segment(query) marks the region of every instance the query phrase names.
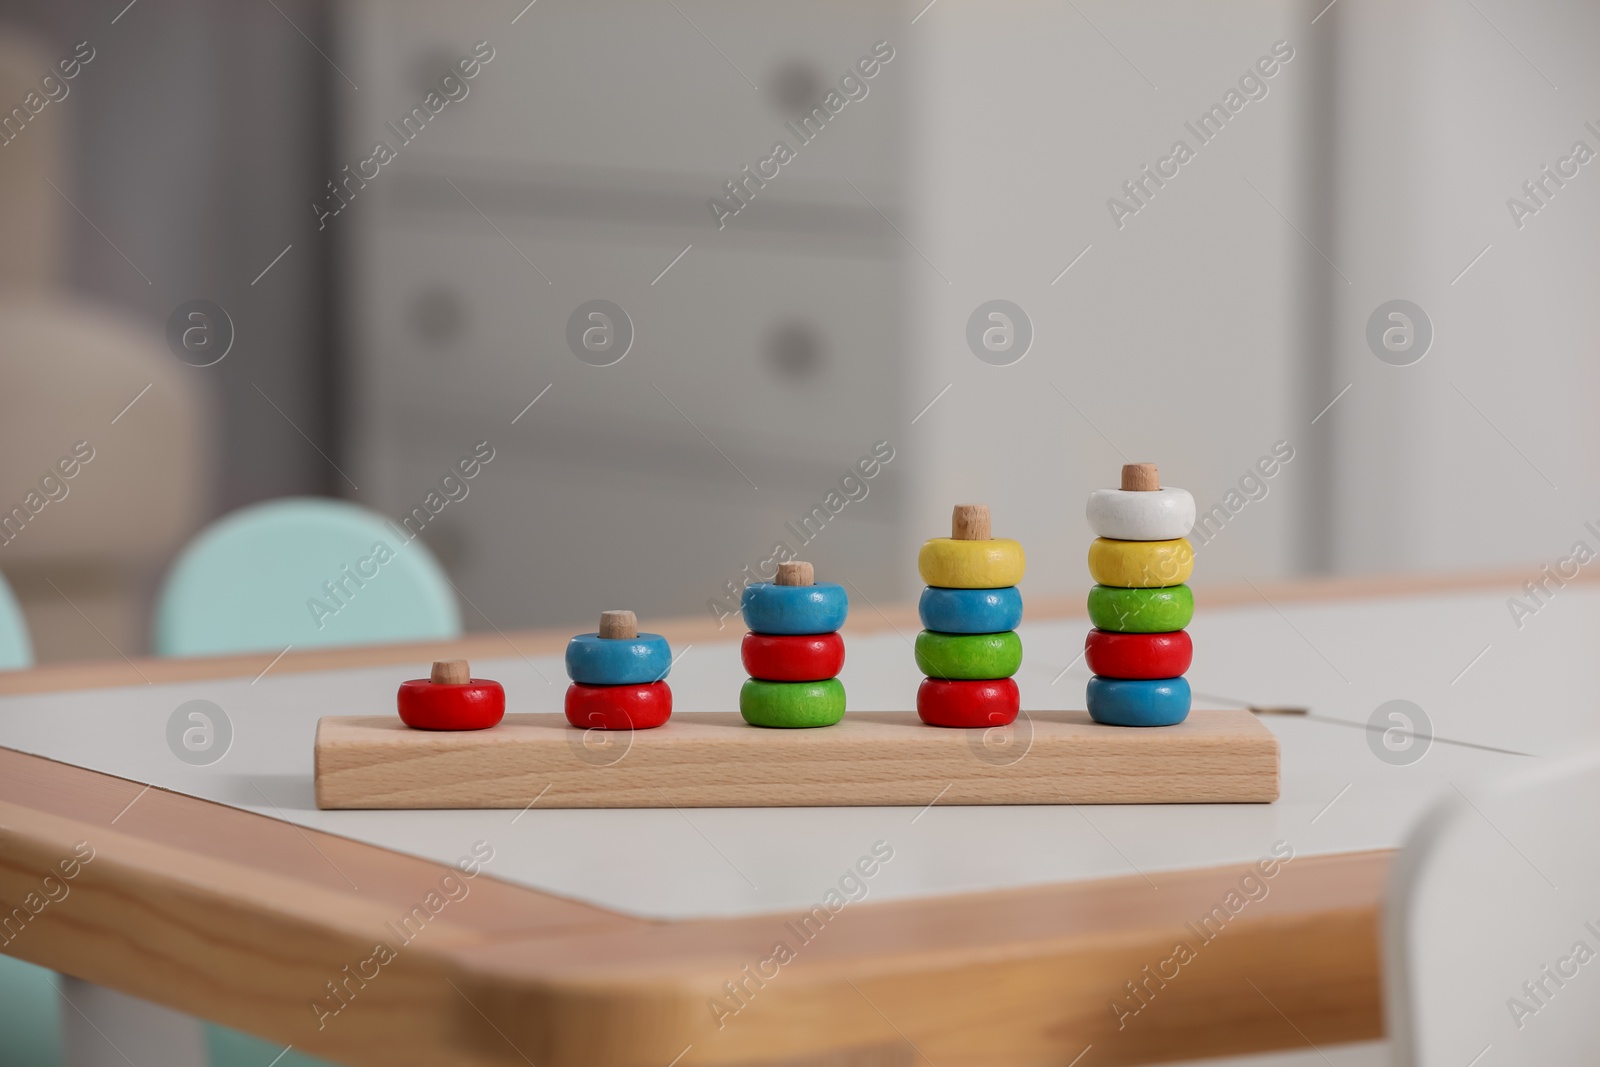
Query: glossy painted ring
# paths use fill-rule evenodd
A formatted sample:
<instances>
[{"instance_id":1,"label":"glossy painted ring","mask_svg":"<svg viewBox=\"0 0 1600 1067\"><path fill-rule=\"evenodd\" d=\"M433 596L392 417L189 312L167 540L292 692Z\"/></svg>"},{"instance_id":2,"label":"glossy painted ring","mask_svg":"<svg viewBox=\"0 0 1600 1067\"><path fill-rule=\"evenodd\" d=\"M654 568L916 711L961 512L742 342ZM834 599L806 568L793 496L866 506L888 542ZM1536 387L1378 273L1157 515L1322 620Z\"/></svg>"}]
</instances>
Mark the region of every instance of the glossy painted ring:
<instances>
[{"instance_id":1,"label":"glossy painted ring","mask_svg":"<svg viewBox=\"0 0 1600 1067\"><path fill-rule=\"evenodd\" d=\"M753 633L745 634L741 646L741 659L745 670L754 679L779 682L804 682L825 680L837 676L845 662L845 646L842 636L836 632L812 635L773 635Z\"/></svg>"},{"instance_id":2,"label":"glossy painted ring","mask_svg":"<svg viewBox=\"0 0 1600 1067\"><path fill-rule=\"evenodd\" d=\"M1194 600L1191 589L1186 585L1150 589L1124 588L1096 585L1089 591L1087 601L1088 613L1094 628L1119 633L1147 633L1170 632L1185 629L1193 618Z\"/></svg>"},{"instance_id":3,"label":"glossy painted ring","mask_svg":"<svg viewBox=\"0 0 1600 1067\"><path fill-rule=\"evenodd\" d=\"M1088 710L1093 720L1106 725L1135 727L1175 725L1184 721L1190 709L1191 693L1189 683L1182 677L1154 680L1113 679L1095 676L1089 680L1086 692Z\"/></svg>"},{"instance_id":4,"label":"glossy painted ring","mask_svg":"<svg viewBox=\"0 0 1600 1067\"><path fill-rule=\"evenodd\" d=\"M649 684L605 686L574 684L567 689L564 705L565 715L571 725L584 729L635 730L659 727L669 719L673 707L670 687L664 681Z\"/></svg>"},{"instance_id":5,"label":"glossy painted ring","mask_svg":"<svg viewBox=\"0 0 1600 1067\"><path fill-rule=\"evenodd\" d=\"M641 685L662 681L668 674L671 664L671 652L667 640L659 634L641 633L637 637L622 639L602 638L596 633L575 635L566 647L565 662L568 676L575 683L594 686Z\"/></svg>"},{"instance_id":6,"label":"glossy painted ring","mask_svg":"<svg viewBox=\"0 0 1600 1067\"><path fill-rule=\"evenodd\" d=\"M499 682L477 678L462 684L437 683L425 678L405 681L400 685L397 696L398 714L404 724L415 729L446 731L461 731L485 729L496 725L502 720L505 710L505 693Z\"/></svg>"},{"instance_id":7,"label":"glossy painted ring","mask_svg":"<svg viewBox=\"0 0 1600 1067\"><path fill-rule=\"evenodd\" d=\"M1020 712L1020 692L1014 680L1009 678L993 680L946 680L927 678L919 685L916 701L918 716L928 725L955 728L983 729L1011 724Z\"/></svg>"},{"instance_id":8,"label":"glossy painted ring","mask_svg":"<svg viewBox=\"0 0 1600 1067\"><path fill-rule=\"evenodd\" d=\"M846 695L843 685L835 678L810 682L773 682L750 678L744 683L739 698L741 715L750 725L774 728L811 728L831 726L840 721L845 713Z\"/></svg>"},{"instance_id":9,"label":"glossy painted ring","mask_svg":"<svg viewBox=\"0 0 1600 1067\"><path fill-rule=\"evenodd\" d=\"M989 634L949 634L923 630L917 636L914 643L914 653L916 664L923 674L931 678L953 680L990 680L1012 677L1020 667L1024 653L1020 637L1013 631Z\"/></svg>"},{"instance_id":10,"label":"glossy painted ring","mask_svg":"<svg viewBox=\"0 0 1600 1067\"><path fill-rule=\"evenodd\" d=\"M1192 574L1194 563L1194 551L1190 541L1180 538L1158 541L1134 541L1097 538L1091 543L1088 553L1088 568L1093 581L1106 586L1130 588L1157 588L1184 584Z\"/></svg>"},{"instance_id":11,"label":"glossy painted ring","mask_svg":"<svg viewBox=\"0 0 1600 1067\"><path fill-rule=\"evenodd\" d=\"M1023 617L1023 601L1017 586L983 589L942 588L929 586L922 591L918 607L921 623L927 630L957 634L992 634L1016 629Z\"/></svg>"},{"instance_id":12,"label":"glossy painted ring","mask_svg":"<svg viewBox=\"0 0 1600 1067\"><path fill-rule=\"evenodd\" d=\"M964 540L949 538L935 538L925 542L919 551L918 570L927 586L967 589L991 589L1015 586L1022 580L1025 569L1025 554L1019 542L1010 539Z\"/></svg>"},{"instance_id":13,"label":"glossy painted ring","mask_svg":"<svg viewBox=\"0 0 1600 1067\"><path fill-rule=\"evenodd\" d=\"M1091 672L1101 677L1121 679L1166 679L1183 675L1190 667L1192 659L1192 643L1187 631L1152 633L1118 633L1094 629L1087 634L1085 644L1085 661Z\"/></svg>"},{"instance_id":14,"label":"glossy painted ring","mask_svg":"<svg viewBox=\"0 0 1600 1067\"><path fill-rule=\"evenodd\" d=\"M840 630L848 614L848 596L842 585L829 582L821 582L808 586L786 586L766 581L747 585L741 596L741 612L748 630L761 634L794 635L827 633Z\"/></svg>"},{"instance_id":15,"label":"glossy painted ring","mask_svg":"<svg viewBox=\"0 0 1600 1067\"><path fill-rule=\"evenodd\" d=\"M1143 541L1168 540L1186 536L1195 525L1196 509L1193 497L1186 490L1164 487L1156 491L1130 491L1118 489L1100 489L1092 492L1086 506L1086 516L1095 536L1120 540Z\"/></svg>"}]
</instances>

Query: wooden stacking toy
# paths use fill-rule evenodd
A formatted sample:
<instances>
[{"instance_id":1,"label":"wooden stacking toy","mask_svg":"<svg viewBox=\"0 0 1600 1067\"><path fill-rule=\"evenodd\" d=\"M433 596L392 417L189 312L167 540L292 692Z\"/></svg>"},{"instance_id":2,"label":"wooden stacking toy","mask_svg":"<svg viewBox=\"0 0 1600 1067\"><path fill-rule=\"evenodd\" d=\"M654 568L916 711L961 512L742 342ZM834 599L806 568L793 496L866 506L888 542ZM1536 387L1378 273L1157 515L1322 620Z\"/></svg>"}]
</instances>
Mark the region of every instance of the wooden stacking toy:
<instances>
[{"instance_id":1,"label":"wooden stacking toy","mask_svg":"<svg viewBox=\"0 0 1600 1067\"><path fill-rule=\"evenodd\" d=\"M598 632L573 636L566 649L565 666L572 682L565 696L565 717L574 726L588 729L637 730L662 726L672 714L671 690L665 681L673 660L667 640L659 634L639 633L634 611L602 611Z\"/></svg>"},{"instance_id":2,"label":"wooden stacking toy","mask_svg":"<svg viewBox=\"0 0 1600 1067\"><path fill-rule=\"evenodd\" d=\"M991 538L991 517L987 505L956 505L952 515L952 537L927 540L918 555L918 569L927 587L919 600L919 614L924 627L915 640L914 653L918 667L926 675L917 692L917 712L924 723L937 726L983 728L1013 723L1020 709L1020 694L1013 677L1022 663L1022 645L1015 631L1024 611L1018 585L1024 573L1025 555L1018 541Z\"/></svg>"},{"instance_id":3,"label":"wooden stacking toy","mask_svg":"<svg viewBox=\"0 0 1600 1067\"><path fill-rule=\"evenodd\" d=\"M439 731L466 731L487 729L500 723L505 713L505 693L499 682L472 678L467 660L434 661L429 678L408 680L400 685L397 697L398 714L404 725L415 729Z\"/></svg>"},{"instance_id":4,"label":"wooden stacking toy","mask_svg":"<svg viewBox=\"0 0 1600 1067\"><path fill-rule=\"evenodd\" d=\"M1142 463L1123 466L1121 488L1097 490L1088 498L1087 517L1096 538L1089 549L1088 566L1096 584L1089 593L1088 610L1093 627L1086 639L1085 658L1093 674L1087 688L1088 711L1096 722L1121 726L1166 726L1183 722L1190 710L1191 692L1184 675L1192 659L1192 643L1185 629L1193 616L1193 595L1186 583L1193 569L1193 548L1185 536L1195 521L1194 498L1185 490L1160 487L1157 465Z\"/></svg>"},{"instance_id":5,"label":"wooden stacking toy","mask_svg":"<svg viewBox=\"0 0 1600 1067\"><path fill-rule=\"evenodd\" d=\"M836 677L844 663L845 649L839 630L848 614L848 597L842 585L815 582L813 565L802 561L780 562L775 581L748 584L741 597L741 612L748 629L741 646L742 662L749 676L740 692L740 712L748 724L778 728L809 728L831 726L843 719L846 703L845 689Z\"/></svg>"},{"instance_id":6,"label":"wooden stacking toy","mask_svg":"<svg viewBox=\"0 0 1600 1067\"><path fill-rule=\"evenodd\" d=\"M664 730L674 707L665 679L673 661L665 638L640 632L633 612L605 611L597 632L572 637L566 651L566 720L536 712L505 714L505 693L496 682L473 678L465 660L435 663L432 676L400 686L399 715L323 716L314 741L315 800L320 809L447 809L771 807L864 805L1119 804L1272 802L1279 796L1280 754L1277 738L1250 709L1189 711L1190 622L1193 501L1183 490L1161 488L1153 464L1124 467L1122 488L1093 493L1086 513L1098 539L1088 554L1096 584L1090 595L1088 710L1032 710L1016 755L982 759L976 731L1013 724L1021 712L1018 684L1024 553L1017 541L992 538L989 508L964 504L953 509L951 537L927 540L917 557L924 588L914 656L924 675L911 710L845 713L843 624L849 607L844 587L817 581L810 563L783 561L771 582L752 583L744 592L740 713L682 708ZM595 750L591 730L630 731Z\"/></svg>"}]
</instances>

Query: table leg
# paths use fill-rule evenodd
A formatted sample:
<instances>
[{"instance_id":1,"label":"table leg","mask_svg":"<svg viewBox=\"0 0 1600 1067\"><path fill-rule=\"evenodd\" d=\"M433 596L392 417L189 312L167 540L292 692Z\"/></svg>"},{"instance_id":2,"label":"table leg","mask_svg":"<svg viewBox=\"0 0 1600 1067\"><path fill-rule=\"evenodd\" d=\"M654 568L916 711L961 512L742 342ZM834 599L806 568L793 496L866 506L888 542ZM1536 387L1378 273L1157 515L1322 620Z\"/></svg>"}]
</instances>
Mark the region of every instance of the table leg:
<instances>
[{"instance_id":1,"label":"table leg","mask_svg":"<svg viewBox=\"0 0 1600 1067\"><path fill-rule=\"evenodd\" d=\"M164 1067L206 1067L208 1059L201 1022L180 1012L70 976L58 975L56 979L65 1001L62 1013L64 1067L124 1067L128 1064L160 1064Z\"/></svg>"}]
</instances>

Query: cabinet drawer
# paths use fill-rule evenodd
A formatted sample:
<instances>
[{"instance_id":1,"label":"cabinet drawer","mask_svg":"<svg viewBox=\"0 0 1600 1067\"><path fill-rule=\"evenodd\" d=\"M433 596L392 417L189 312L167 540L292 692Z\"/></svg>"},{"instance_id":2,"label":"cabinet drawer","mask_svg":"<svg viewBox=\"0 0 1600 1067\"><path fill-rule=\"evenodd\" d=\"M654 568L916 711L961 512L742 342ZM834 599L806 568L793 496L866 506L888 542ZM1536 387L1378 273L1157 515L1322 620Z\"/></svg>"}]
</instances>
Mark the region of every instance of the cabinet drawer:
<instances>
[{"instance_id":1,"label":"cabinet drawer","mask_svg":"<svg viewBox=\"0 0 1600 1067\"><path fill-rule=\"evenodd\" d=\"M855 195L840 179L887 184L906 124L911 83L905 38L910 19L899 2L762 4L717 0L662 2L540 0L511 25L517 5L475 1L440 4L409 0L375 0L342 5L341 52L360 91L350 103L340 137L340 151L364 152L432 89L448 69L484 39L495 55L468 84L465 98L448 103L400 155L529 161L599 168L646 177L650 172L706 174L709 197L743 167L769 155L775 139L790 141L806 180L831 179L841 200ZM811 111L880 39L895 48L895 56L865 83L866 96L847 103L816 140L803 147L783 124Z\"/></svg>"},{"instance_id":2,"label":"cabinet drawer","mask_svg":"<svg viewBox=\"0 0 1600 1067\"><path fill-rule=\"evenodd\" d=\"M597 477L558 458L531 456L502 449L471 483L466 497L447 505L420 530L470 603L461 605L466 626L474 630L572 624L593 627L601 608L626 607L639 612L643 626L662 618L712 614L706 601L726 597L726 582L740 579L743 566L758 566L779 539L798 549L828 580L848 581L878 603L902 596L916 569L899 524L903 495L893 463L882 469L865 498L850 504L806 545L784 525L796 521L830 484L764 492L662 476L649 471L614 470ZM456 453L446 450L433 457L416 446L394 455L387 489L367 502L398 518L410 512L437 483ZM723 634L734 638L743 630L736 616L727 619ZM866 602L857 602L854 611L871 611Z\"/></svg>"},{"instance_id":3,"label":"cabinet drawer","mask_svg":"<svg viewBox=\"0 0 1600 1067\"><path fill-rule=\"evenodd\" d=\"M895 384L901 368L896 260L798 255L783 250L696 245L654 285L650 284L682 247L544 239L540 231L503 227L510 240L555 282L549 284L477 216L473 233L459 223L372 228L362 233L354 298L352 399L359 439L401 440L417 426L447 417L459 424L504 427L548 384L549 391L519 424L571 427L581 448L583 435L611 435L644 445L688 442L715 466L724 464L701 434L738 463L741 457L783 459L822 446L858 450L892 434L901 413ZM609 367L581 362L568 345L568 320L582 303L598 297L620 304L633 324L634 340L625 357Z\"/></svg>"}]
</instances>

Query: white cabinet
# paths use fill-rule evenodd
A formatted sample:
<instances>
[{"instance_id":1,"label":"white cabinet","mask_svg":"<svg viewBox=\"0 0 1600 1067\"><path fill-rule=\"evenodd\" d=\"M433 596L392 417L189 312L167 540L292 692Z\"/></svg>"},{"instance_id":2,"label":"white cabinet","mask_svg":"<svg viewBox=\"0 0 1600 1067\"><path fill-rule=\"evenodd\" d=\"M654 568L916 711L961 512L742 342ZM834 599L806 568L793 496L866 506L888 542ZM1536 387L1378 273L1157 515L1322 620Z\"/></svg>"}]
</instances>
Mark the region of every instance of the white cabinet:
<instances>
[{"instance_id":1,"label":"white cabinet","mask_svg":"<svg viewBox=\"0 0 1600 1067\"><path fill-rule=\"evenodd\" d=\"M782 541L800 550L799 523L880 440L898 443L905 362L903 243L878 209L892 210L903 181L904 98L888 88L908 65L895 58L807 145L784 124L882 40L890 7L816 11L727 4L571 4L542 0L512 25L503 5L353 4L343 10L346 70L362 89L340 125L352 159L429 91L428 80L484 39L496 50L459 101L449 104L331 219L349 249L347 447L364 502L403 515L475 441L490 440L497 453L466 499L447 508L426 532L468 600L499 628L580 621L613 602L653 615L698 613ZM915 559L902 524L909 474L894 460L803 549L825 576L850 580L872 599L903 595ZM569 346L568 322L580 305L602 298L623 308L634 337L625 358L606 367L580 361ZM705 203L785 137L796 155L722 228ZM757 93L729 62L763 83ZM469 623L490 625L466 606Z\"/></svg>"},{"instance_id":2,"label":"white cabinet","mask_svg":"<svg viewBox=\"0 0 1600 1067\"><path fill-rule=\"evenodd\" d=\"M880 440L896 458L804 551L826 577L850 580L871 601L913 598L919 542L946 532L955 500L988 500L1000 532L1030 549L1029 592L1055 595L1085 588L1083 499L1128 460L1153 459L1208 507L1282 439L1302 447L1311 415L1296 368L1296 306L1307 255L1290 221L1305 210L1292 160L1308 81L1292 62L1227 133L1121 231L1104 203L1282 36L1303 33L1276 4L1165 13L1156 25L1125 9L1045 5L646 2L541 0L523 13L500 4L355 3L344 7L342 59L360 91L348 93L337 148L354 160L481 39L496 50L462 99L447 106L333 219L349 252L347 450L369 504L402 513L476 440L491 440L498 456L468 498L429 532L467 597L498 627L582 621L605 605L690 615L756 562ZM1312 466L1291 466L1201 554L1205 580L1275 576L1294 566L1296 526ZM1035 327L1032 351L1013 367L980 363L965 341L968 315L994 297L1021 304ZM633 348L612 367L580 362L567 344L568 317L595 298L619 304L633 325ZM894 57L806 144L786 126L882 40ZM796 154L721 227L706 203L782 138Z\"/></svg>"},{"instance_id":3,"label":"white cabinet","mask_svg":"<svg viewBox=\"0 0 1600 1067\"><path fill-rule=\"evenodd\" d=\"M568 236L549 240L509 222L503 227L513 242L561 284L547 284L476 214L465 217L413 216L370 234L371 257L364 266L362 359L353 390L371 410L369 432L381 438L406 435L419 419L450 419L466 426L503 426L548 384L552 388L518 426L574 420L623 439L649 440L691 421L733 456L802 455L811 447L888 433L900 369L894 296L899 267L891 256L808 255L752 245L695 248L655 287L648 280L676 254L669 245L627 244L621 231L587 242ZM572 312L590 297L610 298L623 308L632 324L632 346L619 363L602 367L581 362L568 347L567 328Z\"/></svg>"},{"instance_id":4,"label":"white cabinet","mask_svg":"<svg viewBox=\"0 0 1600 1067\"><path fill-rule=\"evenodd\" d=\"M898 3L841 4L612 0L602 3L540 0L512 26L516 5L476 0L445 5L412 0L367 0L345 6L344 43L362 86L342 140L354 152L415 106L478 41L486 41L494 56L466 86L466 97L447 106L403 152L455 160L512 162L648 180L652 175L693 175L706 187L702 200L785 137L797 151L799 171L773 184L812 183L839 201L852 195L840 178L881 183L890 179L907 90L904 65L897 53L824 130L814 145L802 147L784 124L815 107L878 41L904 42L907 22Z\"/></svg>"}]
</instances>

